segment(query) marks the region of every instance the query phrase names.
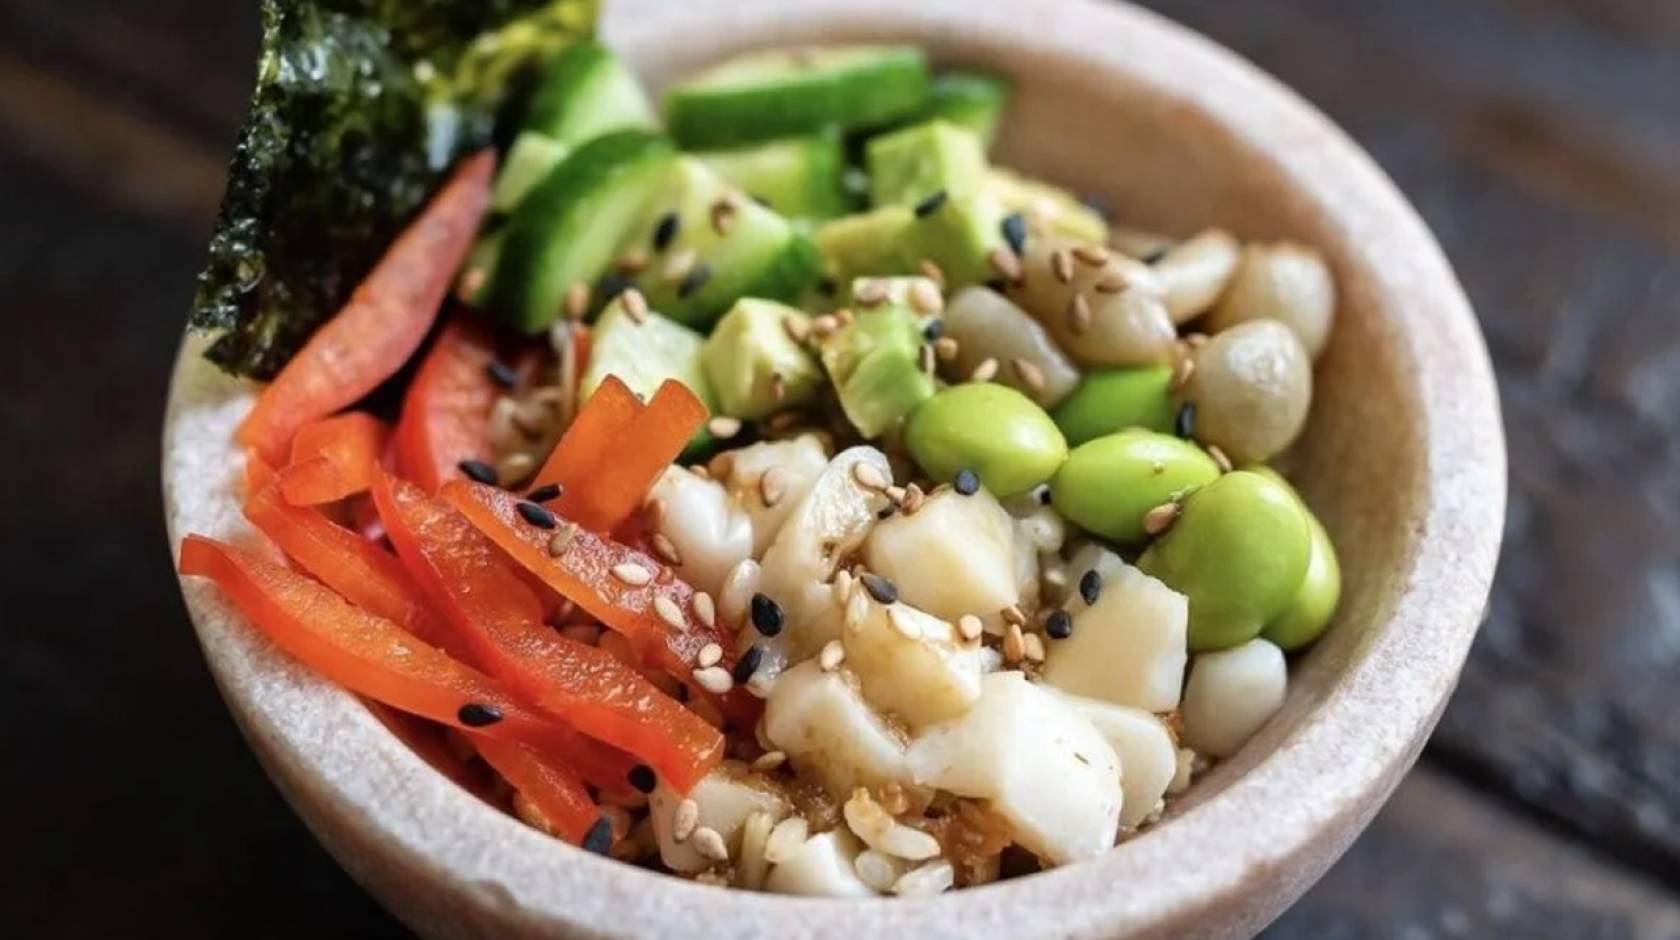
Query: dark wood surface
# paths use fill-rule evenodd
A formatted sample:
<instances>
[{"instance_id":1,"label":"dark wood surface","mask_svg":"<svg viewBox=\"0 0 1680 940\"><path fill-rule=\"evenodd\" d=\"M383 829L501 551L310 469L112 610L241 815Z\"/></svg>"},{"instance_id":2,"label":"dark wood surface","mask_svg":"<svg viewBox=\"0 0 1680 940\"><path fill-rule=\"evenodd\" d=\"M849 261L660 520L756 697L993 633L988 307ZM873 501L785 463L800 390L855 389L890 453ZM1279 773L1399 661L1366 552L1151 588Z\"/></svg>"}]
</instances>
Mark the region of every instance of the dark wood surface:
<instances>
[{"instance_id":1,"label":"dark wood surface","mask_svg":"<svg viewBox=\"0 0 1680 940\"><path fill-rule=\"evenodd\" d=\"M1499 371L1512 451L1512 508L1492 611L1459 692L1421 765L1345 861L1265 935L1273 940L1491 937L1680 939L1680 5L1664 0L1334 0L1156 0L1149 5L1228 44L1302 91L1364 143L1414 200L1444 242L1480 312ZM10 499L0 565L8 609L0 673L4 878L0 878L0 936L400 936L403 931L349 881L291 816L236 736L186 629L159 522L156 442L167 370L251 74L256 35L253 4L202 0L0 0L0 285L6 333L0 348L0 486Z\"/></svg>"}]
</instances>

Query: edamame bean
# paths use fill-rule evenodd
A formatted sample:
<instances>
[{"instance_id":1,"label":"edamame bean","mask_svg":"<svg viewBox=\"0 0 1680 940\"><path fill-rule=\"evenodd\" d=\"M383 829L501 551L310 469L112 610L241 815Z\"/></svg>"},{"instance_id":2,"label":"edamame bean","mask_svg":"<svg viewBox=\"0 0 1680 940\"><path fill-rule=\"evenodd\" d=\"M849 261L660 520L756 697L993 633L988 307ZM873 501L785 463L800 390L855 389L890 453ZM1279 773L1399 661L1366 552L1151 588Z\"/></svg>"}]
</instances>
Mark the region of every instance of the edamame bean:
<instances>
[{"instance_id":1,"label":"edamame bean","mask_svg":"<svg viewBox=\"0 0 1680 940\"><path fill-rule=\"evenodd\" d=\"M1102 436L1133 427L1165 432L1171 429L1174 415L1170 391L1172 369L1165 367L1146 367L1093 372L1086 375L1077 387L1053 412L1054 419L1071 446L1075 447Z\"/></svg>"},{"instance_id":2,"label":"edamame bean","mask_svg":"<svg viewBox=\"0 0 1680 940\"><path fill-rule=\"evenodd\" d=\"M1291 330L1276 320L1251 320L1218 334L1195 352L1189 379L1176 395L1177 401L1195 403L1195 438L1205 445L1217 445L1236 464L1261 463L1287 447L1298 436L1307 418L1312 396L1311 360Z\"/></svg>"},{"instance_id":3,"label":"edamame bean","mask_svg":"<svg viewBox=\"0 0 1680 940\"><path fill-rule=\"evenodd\" d=\"M984 487L1001 500L1020 494L1049 479L1068 456L1066 441L1049 416L1028 398L1014 389L992 383L968 383L944 388L917 408L905 427L905 443L916 463L935 480L951 481L962 468L975 471Z\"/></svg>"},{"instance_id":4,"label":"edamame bean","mask_svg":"<svg viewBox=\"0 0 1680 940\"><path fill-rule=\"evenodd\" d=\"M1341 574L1337 554L1327 531L1294 489L1283 477L1270 467L1257 467L1253 470L1289 488L1296 497L1306 515L1312 534L1309 564L1301 585L1285 611L1265 627L1261 636L1287 651L1300 649L1316 641L1328 626L1337 608L1341 591Z\"/></svg>"},{"instance_id":5,"label":"edamame bean","mask_svg":"<svg viewBox=\"0 0 1680 940\"><path fill-rule=\"evenodd\" d=\"M1260 318L1281 321L1296 334L1311 358L1316 359L1322 351L1330 333L1335 312L1336 294L1333 278L1321 255L1311 248L1290 242L1267 243L1246 246L1229 288L1207 316L1207 329L1216 334L1241 323Z\"/></svg>"},{"instance_id":6,"label":"edamame bean","mask_svg":"<svg viewBox=\"0 0 1680 940\"><path fill-rule=\"evenodd\" d=\"M1251 640L1287 609L1305 577L1311 550L1311 534L1306 515L1291 491L1259 473L1238 471L1224 475L1190 494L1176 523L1149 548L1139 561L1139 567L1189 598L1189 644L1193 651L1223 650Z\"/></svg>"},{"instance_id":7,"label":"edamame bean","mask_svg":"<svg viewBox=\"0 0 1680 940\"><path fill-rule=\"evenodd\" d=\"M1147 538L1143 519L1153 508L1183 498L1192 491L1219 478L1219 466L1197 446L1169 435L1135 428L1098 438L1074 449L1051 482L1053 508L1087 531L1120 543L1137 543Z\"/></svg>"}]
</instances>

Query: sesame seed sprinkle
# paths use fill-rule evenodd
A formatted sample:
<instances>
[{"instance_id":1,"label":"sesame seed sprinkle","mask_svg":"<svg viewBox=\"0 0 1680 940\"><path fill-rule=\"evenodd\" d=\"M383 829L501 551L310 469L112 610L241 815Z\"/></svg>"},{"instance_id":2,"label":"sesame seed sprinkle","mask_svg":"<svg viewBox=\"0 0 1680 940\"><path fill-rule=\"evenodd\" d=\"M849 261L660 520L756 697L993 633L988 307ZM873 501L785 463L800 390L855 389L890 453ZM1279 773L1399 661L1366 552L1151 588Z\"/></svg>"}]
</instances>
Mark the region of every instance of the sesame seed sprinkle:
<instances>
[{"instance_id":1,"label":"sesame seed sprinkle","mask_svg":"<svg viewBox=\"0 0 1680 940\"><path fill-rule=\"evenodd\" d=\"M979 639L983 632L983 624L980 618L973 614L965 614L956 622L959 633L965 640L972 641Z\"/></svg>"},{"instance_id":2,"label":"sesame seed sprinkle","mask_svg":"<svg viewBox=\"0 0 1680 940\"><path fill-rule=\"evenodd\" d=\"M588 311L591 299L591 290L589 285L582 281L572 282L566 292L564 302L564 311L567 319L576 321L583 318Z\"/></svg>"},{"instance_id":3,"label":"sesame seed sprinkle","mask_svg":"<svg viewBox=\"0 0 1680 940\"><path fill-rule=\"evenodd\" d=\"M918 272L931 280L942 289L947 285L946 277L942 268L935 262L930 259L923 259L918 264Z\"/></svg>"},{"instance_id":4,"label":"sesame seed sprinkle","mask_svg":"<svg viewBox=\"0 0 1680 940\"><path fill-rule=\"evenodd\" d=\"M1073 257L1082 263L1094 267L1099 267L1107 264L1111 256L1109 251L1101 245L1092 243L1079 245L1072 249Z\"/></svg>"},{"instance_id":5,"label":"sesame seed sprinkle","mask_svg":"<svg viewBox=\"0 0 1680 940\"><path fill-rule=\"evenodd\" d=\"M1025 253L1028 234L1025 216L1019 212L1014 212L1005 217L1000 224L1001 234L1012 251L1017 255L1021 255Z\"/></svg>"},{"instance_id":6,"label":"sesame seed sprinkle","mask_svg":"<svg viewBox=\"0 0 1680 940\"><path fill-rule=\"evenodd\" d=\"M960 350L959 342L953 337L947 336L941 336L933 341L932 346L939 361L944 362L950 362L956 358Z\"/></svg>"},{"instance_id":7,"label":"sesame seed sprinkle","mask_svg":"<svg viewBox=\"0 0 1680 940\"><path fill-rule=\"evenodd\" d=\"M708 643L700 650L696 661L699 667L705 668L717 665L723 659L723 649L718 643Z\"/></svg>"},{"instance_id":8,"label":"sesame seed sprinkle","mask_svg":"<svg viewBox=\"0 0 1680 940\"><path fill-rule=\"evenodd\" d=\"M877 306L889 300L889 288L884 282L877 280L868 280L855 290L854 299L858 306L868 308Z\"/></svg>"},{"instance_id":9,"label":"sesame seed sprinkle","mask_svg":"<svg viewBox=\"0 0 1680 940\"><path fill-rule=\"evenodd\" d=\"M547 503L558 499L563 495L564 489L559 483L550 483L531 490L526 496L527 500L536 503Z\"/></svg>"},{"instance_id":10,"label":"sesame seed sprinkle","mask_svg":"<svg viewBox=\"0 0 1680 940\"><path fill-rule=\"evenodd\" d=\"M944 301L938 287L928 281L917 281L908 289L907 298L910 306L918 312L925 314L932 314L937 313L943 309Z\"/></svg>"},{"instance_id":11,"label":"sesame seed sprinkle","mask_svg":"<svg viewBox=\"0 0 1680 940\"><path fill-rule=\"evenodd\" d=\"M486 374L492 382L504 389L512 389L518 384L518 376L514 369L506 363L499 360L493 360L485 368Z\"/></svg>"},{"instance_id":12,"label":"sesame seed sprinkle","mask_svg":"<svg viewBox=\"0 0 1680 940\"><path fill-rule=\"evenodd\" d=\"M1017 626L1025 626L1027 619L1021 608L1018 605L1012 604L1001 609L1000 614L1007 623Z\"/></svg>"},{"instance_id":13,"label":"sesame seed sprinkle","mask_svg":"<svg viewBox=\"0 0 1680 940\"><path fill-rule=\"evenodd\" d=\"M533 502L521 501L516 506L518 513L530 524L543 529L554 529L557 524L557 518L552 512Z\"/></svg>"},{"instance_id":14,"label":"sesame seed sprinkle","mask_svg":"<svg viewBox=\"0 0 1680 940\"><path fill-rule=\"evenodd\" d=\"M969 381L979 383L988 382L995 378L999 370L999 364L997 359L993 357L988 357L978 364L972 371L969 377Z\"/></svg>"},{"instance_id":15,"label":"sesame seed sprinkle","mask_svg":"<svg viewBox=\"0 0 1680 940\"><path fill-rule=\"evenodd\" d=\"M1109 272L1099 279L1094 286L1095 290L1100 293L1120 293L1130 286L1129 279L1119 272Z\"/></svg>"},{"instance_id":16,"label":"sesame seed sprinkle","mask_svg":"<svg viewBox=\"0 0 1680 940\"><path fill-rule=\"evenodd\" d=\"M1032 393L1039 394L1044 391L1046 383L1044 375L1037 365L1025 358L1017 357L1011 360L1011 366L1021 383Z\"/></svg>"},{"instance_id":17,"label":"sesame seed sprinkle","mask_svg":"<svg viewBox=\"0 0 1680 940\"><path fill-rule=\"evenodd\" d=\"M697 852L703 857L711 861L718 862L728 861L729 855L727 846L721 834L715 829L708 827L698 827L692 833L690 838Z\"/></svg>"},{"instance_id":18,"label":"sesame seed sprinkle","mask_svg":"<svg viewBox=\"0 0 1680 940\"><path fill-rule=\"evenodd\" d=\"M999 247L990 252L988 256L988 261L995 272L1007 282L1017 282L1021 280L1022 270L1019 258L1017 254L1005 247Z\"/></svg>"},{"instance_id":19,"label":"sesame seed sprinkle","mask_svg":"<svg viewBox=\"0 0 1680 940\"><path fill-rule=\"evenodd\" d=\"M647 585L652 579L652 573L642 566L634 563L619 563L610 569L612 575L621 582L632 587L639 587Z\"/></svg>"},{"instance_id":20,"label":"sesame seed sprinkle","mask_svg":"<svg viewBox=\"0 0 1680 940\"><path fill-rule=\"evenodd\" d=\"M779 468L773 467L764 472L759 481L760 496L763 504L766 508L775 507L787 493L787 485L784 473Z\"/></svg>"},{"instance_id":21,"label":"sesame seed sprinkle","mask_svg":"<svg viewBox=\"0 0 1680 940\"><path fill-rule=\"evenodd\" d=\"M975 471L966 467L958 470L953 480L953 487L960 495L971 496L979 491L981 483L979 478Z\"/></svg>"},{"instance_id":22,"label":"sesame seed sprinkle","mask_svg":"<svg viewBox=\"0 0 1680 940\"><path fill-rule=\"evenodd\" d=\"M809 338L811 330L809 322L802 316L787 315L783 318L782 325L785 333L795 344L802 344Z\"/></svg>"},{"instance_id":23,"label":"sesame seed sprinkle","mask_svg":"<svg viewBox=\"0 0 1680 940\"><path fill-rule=\"evenodd\" d=\"M891 484L880 468L871 462L861 460L853 464L852 473L853 478L859 485L872 490L884 490Z\"/></svg>"},{"instance_id":24,"label":"sesame seed sprinkle","mask_svg":"<svg viewBox=\"0 0 1680 940\"><path fill-rule=\"evenodd\" d=\"M1153 536L1161 534L1171 527L1176 520L1180 512L1180 506L1175 502L1170 501L1161 504L1146 512L1142 519L1142 526L1146 534Z\"/></svg>"},{"instance_id":25,"label":"sesame seed sprinkle","mask_svg":"<svg viewBox=\"0 0 1680 940\"><path fill-rule=\"evenodd\" d=\"M457 466L461 473L470 480L482 484L493 486L498 484L498 475L494 467L482 461L474 459L462 460Z\"/></svg>"},{"instance_id":26,"label":"sesame seed sprinkle","mask_svg":"<svg viewBox=\"0 0 1680 940\"><path fill-rule=\"evenodd\" d=\"M1043 640L1037 633L1024 633L1022 640L1023 656L1028 662L1040 663L1044 661L1046 653Z\"/></svg>"},{"instance_id":27,"label":"sesame seed sprinkle","mask_svg":"<svg viewBox=\"0 0 1680 940\"><path fill-rule=\"evenodd\" d=\"M1228 455L1217 445L1209 444L1206 448L1209 455L1214 461L1222 473L1229 473L1234 469L1234 465Z\"/></svg>"},{"instance_id":28,"label":"sesame seed sprinkle","mask_svg":"<svg viewBox=\"0 0 1680 940\"><path fill-rule=\"evenodd\" d=\"M780 768L787 760L787 754L780 750L772 750L762 755L753 761L750 766L753 771L763 773L770 773Z\"/></svg>"},{"instance_id":29,"label":"sesame seed sprinkle","mask_svg":"<svg viewBox=\"0 0 1680 940\"><path fill-rule=\"evenodd\" d=\"M761 646L753 645L748 648L737 661L731 671L731 677L736 684L744 684L750 681L762 663L765 652Z\"/></svg>"},{"instance_id":30,"label":"sesame seed sprinkle","mask_svg":"<svg viewBox=\"0 0 1680 940\"><path fill-rule=\"evenodd\" d=\"M948 201L949 195L946 190L940 189L924 198L914 206L914 212L917 218L924 218L938 211Z\"/></svg>"},{"instance_id":31,"label":"sesame seed sprinkle","mask_svg":"<svg viewBox=\"0 0 1680 940\"><path fill-rule=\"evenodd\" d=\"M654 599L653 607L656 614L667 626L679 632L686 631L688 627L678 604L667 595L659 595Z\"/></svg>"},{"instance_id":32,"label":"sesame seed sprinkle","mask_svg":"<svg viewBox=\"0 0 1680 940\"><path fill-rule=\"evenodd\" d=\"M1085 572L1081 577L1078 584L1078 590L1082 600L1087 606L1096 604L1100 596L1103 585L1102 575L1095 568Z\"/></svg>"},{"instance_id":33,"label":"sesame seed sprinkle","mask_svg":"<svg viewBox=\"0 0 1680 940\"><path fill-rule=\"evenodd\" d=\"M1052 252L1049 259L1051 271L1057 280L1064 284L1071 283L1073 276L1072 258L1066 250L1058 248Z\"/></svg>"},{"instance_id":34,"label":"sesame seed sprinkle","mask_svg":"<svg viewBox=\"0 0 1680 940\"><path fill-rule=\"evenodd\" d=\"M819 655L819 668L825 672L832 672L844 662L845 652L843 644L838 640L829 640L822 649Z\"/></svg>"},{"instance_id":35,"label":"sesame seed sprinkle","mask_svg":"<svg viewBox=\"0 0 1680 940\"><path fill-rule=\"evenodd\" d=\"M1188 383L1195 370L1195 361L1190 355L1183 355L1176 360L1171 380L1171 389L1178 390L1184 388Z\"/></svg>"},{"instance_id":36,"label":"sesame seed sprinkle","mask_svg":"<svg viewBox=\"0 0 1680 940\"><path fill-rule=\"evenodd\" d=\"M547 550L550 556L557 558L563 555L574 539L577 533L576 527L568 523L560 528L547 544Z\"/></svg>"},{"instance_id":37,"label":"sesame seed sprinkle","mask_svg":"<svg viewBox=\"0 0 1680 940\"><path fill-rule=\"evenodd\" d=\"M708 692L719 695L727 694L733 687L733 681L729 671L715 665L694 670L693 680L703 689Z\"/></svg>"},{"instance_id":38,"label":"sesame seed sprinkle","mask_svg":"<svg viewBox=\"0 0 1680 940\"><path fill-rule=\"evenodd\" d=\"M610 852L613 841L613 832L610 820L604 814L587 832L581 845L586 851L605 856Z\"/></svg>"},{"instance_id":39,"label":"sesame seed sprinkle","mask_svg":"<svg viewBox=\"0 0 1680 940\"><path fill-rule=\"evenodd\" d=\"M1195 428L1196 406L1194 401L1185 401L1176 412L1174 418L1174 434L1184 440L1193 437Z\"/></svg>"},{"instance_id":40,"label":"sesame seed sprinkle","mask_svg":"<svg viewBox=\"0 0 1680 940\"><path fill-rule=\"evenodd\" d=\"M1045 624L1045 634L1054 639L1061 640L1070 637L1073 631L1073 621L1071 616L1066 610L1058 609L1050 614Z\"/></svg>"},{"instance_id":41,"label":"sesame seed sprinkle","mask_svg":"<svg viewBox=\"0 0 1680 940\"><path fill-rule=\"evenodd\" d=\"M470 702L461 706L457 713L457 718L462 725L471 728L478 728L487 727L498 723L504 719L503 712L497 706L486 703Z\"/></svg>"},{"instance_id":42,"label":"sesame seed sprinkle","mask_svg":"<svg viewBox=\"0 0 1680 940\"><path fill-rule=\"evenodd\" d=\"M762 593L756 593L752 596L749 606L751 623L756 631L766 637L774 637L781 633L785 625L785 613L779 604L772 598Z\"/></svg>"},{"instance_id":43,"label":"sesame seed sprinkle","mask_svg":"<svg viewBox=\"0 0 1680 940\"><path fill-rule=\"evenodd\" d=\"M691 608L696 618L703 625L709 628L716 626L716 610L715 601L709 593L700 590L692 596L690 603Z\"/></svg>"},{"instance_id":44,"label":"sesame seed sprinkle","mask_svg":"<svg viewBox=\"0 0 1680 940\"><path fill-rule=\"evenodd\" d=\"M1007 625L1004 636L1003 651L1005 661L1011 664L1018 663L1025 655L1024 635L1020 626L1012 622Z\"/></svg>"},{"instance_id":45,"label":"sesame seed sprinkle","mask_svg":"<svg viewBox=\"0 0 1680 940\"><path fill-rule=\"evenodd\" d=\"M671 244L680 232L681 218L675 211L669 211L661 217L654 230L652 238L652 248L658 252L664 252Z\"/></svg>"},{"instance_id":46,"label":"sesame seed sprinkle","mask_svg":"<svg viewBox=\"0 0 1680 940\"><path fill-rule=\"evenodd\" d=\"M698 823L699 811L698 803L694 800L684 798L677 806L673 814L672 829L673 840L679 843L686 842L692 835Z\"/></svg>"},{"instance_id":47,"label":"sesame seed sprinkle","mask_svg":"<svg viewBox=\"0 0 1680 940\"><path fill-rule=\"evenodd\" d=\"M860 576L860 580L867 592L878 602L884 604L892 604L898 600L898 590L892 581L873 572L865 572Z\"/></svg>"},{"instance_id":48,"label":"sesame seed sprinkle","mask_svg":"<svg viewBox=\"0 0 1680 940\"><path fill-rule=\"evenodd\" d=\"M691 248L685 248L669 257L661 269L661 277L668 282L679 282L687 276L696 264L697 253Z\"/></svg>"},{"instance_id":49,"label":"sesame seed sprinkle","mask_svg":"<svg viewBox=\"0 0 1680 940\"><path fill-rule=\"evenodd\" d=\"M1088 331L1092 323L1093 315L1089 302L1084 293L1076 292L1069 300L1067 311L1067 318L1069 330L1075 335L1081 335Z\"/></svg>"},{"instance_id":50,"label":"sesame seed sprinkle","mask_svg":"<svg viewBox=\"0 0 1680 940\"><path fill-rule=\"evenodd\" d=\"M645 297L638 289L628 288L620 294L620 302L625 312L635 324L640 325L646 322L649 312L648 304Z\"/></svg>"}]
</instances>

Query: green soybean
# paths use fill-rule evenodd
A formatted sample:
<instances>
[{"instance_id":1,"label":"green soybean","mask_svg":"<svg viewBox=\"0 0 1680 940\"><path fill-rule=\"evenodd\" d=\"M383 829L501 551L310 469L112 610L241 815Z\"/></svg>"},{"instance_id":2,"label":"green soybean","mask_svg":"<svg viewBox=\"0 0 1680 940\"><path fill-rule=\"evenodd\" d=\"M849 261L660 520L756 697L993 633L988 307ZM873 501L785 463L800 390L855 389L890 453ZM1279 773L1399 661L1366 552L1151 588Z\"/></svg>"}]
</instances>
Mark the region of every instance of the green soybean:
<instances>
[{"instance_id":1,"label":"green soybean","mask_svg":"<svg viewBox=\"0 0 1680 940\"><path fill-rule=\"evenodd\" d=\"M1139 567L1189 598L1189 646L1197 652L1226 649L1251 640L1288 609L1303 581L1309 564L1312 538L1308 518L1295 496L1285 487L1257 472L1237 471L1225 475L1189 495L1175 524L1148 549L1139 561Z\"/></svg>"},{"instance_id":2,"label":"green soybean","mask_svg":"<svg viewBox=\"0 0 1680 940\"><path fill-rule=\"evenodd\" d=\"M1167 434L1135 428L1101 437L1076 447L1051 482L1052 504L1061 515L1093 534L1121 543L1135 543L1146 539L1143 517L1159 505L1184 498L1190 492L1217 479L1221 473L1215 462L1196 445Z\"/></svg>"},{"instance_id":3,"label":"green soybean","mask_svg":"<svg viewBox=\"0 0 1680 940\"><path fill-rule=\"evenodd\" d=\"M992 383L968 383L944 388L919 406L908 421L904 440L911 455L922 470L937 480L950 481L963 469L973 470L987 489L1001 500L1020 494L1048 480L1067 457L1067 443L1049 416L1033 401L1012 388Z\"/></svg>"},{"instance_id":4,"label":"green soybean","mask_svg":"<svg viewBox=\"0 0 1680 940\"><path fill-rule=\"evenodd\" d=\"M1311 553L1307 570L1302 582L1285 611L1265 627L1262 633L1264 638L1287 651L1300 649L1316 641L1330 624L1338 605L1341 591L1341 575L1338 557L1328 532L1290 484L1280 474L1268 467L1254 467L1254 471L1284 485L1296 498L1307 518L1311 533Z\"/></svg>"},{"instance_id":5,"label":"green soybean","mask_svg":"<svg viewBox=\"0 0 1680 940\"><path fill-rule=\"evenodd\" d=\"M1173 417L1170 389L1172 370L1166 367L1107 369L1086 374L1076 388L1054 411L1053 417L1071 446L1075 447L1102 436L1132 427L1163 431L1171 430Z\"/></svg>"}]
</instances>

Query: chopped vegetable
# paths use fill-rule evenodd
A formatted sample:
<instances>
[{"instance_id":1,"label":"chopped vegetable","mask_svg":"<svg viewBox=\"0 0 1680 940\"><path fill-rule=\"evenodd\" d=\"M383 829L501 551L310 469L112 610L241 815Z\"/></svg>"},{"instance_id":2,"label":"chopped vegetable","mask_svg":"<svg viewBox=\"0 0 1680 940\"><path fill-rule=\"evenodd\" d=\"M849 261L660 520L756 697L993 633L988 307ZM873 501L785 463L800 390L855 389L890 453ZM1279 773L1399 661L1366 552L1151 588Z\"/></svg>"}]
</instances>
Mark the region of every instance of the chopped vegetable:
<instances>
[{"instance_id":1,"label":"chopped vegetable","mask_svg":"<svg viewBox=\"0 0 1680 940\"><path fill-rule=\"evenodd\" d=\"M389 433L384 423L364 412L351 412L311 423L300 429L293 441L291 463L279 473L279 486L286 500L297 506L309 506L338 501L367 490L379 472Z\"/></svg>"},{"instance_id":2,"label":"chopped vegetable","mask_svg":"<svg viewBox=\"0 0 1680 940\"><path fill-rule=\"evenodd\" d=\"M562 494L553 507L564 516L575 519L584 500L584 491L621 441L625 431L641 413L645 406L622 380L609 375L581 409L532 482L532 489L553 485L561 486Z\"/></svg>"},{"instance_id":3,"label":"chopped vegetable","mask_svg":"<svg viewBox=\"0 0 1680 940\"><path fill-rule=\"evenodd\" d=\"M275 463L284 458L293 435L304 425L354 403L398 371L418 347L430 329L455 273L471 244L486 209L495 162L494 152L485 151L462 162L451 180L393 244L342 309L313 336L267 388L238 431L237 439Z\"/></svg>"},{"instance_id":4,"label":"chopped vegetable","mask_svg":"<svg viewBox=\"0 0 1680 940\"><path fill-rule=\"evenodd\" d=\"M541 604L495 545L449 506L434 501L413 484L386 478L376 484L374 493L380 514L400 555L477 653L487 670L536 704L564 718L577 730L636 755L655 769L673 787L685 791L720 759L724 743L719 733L606 651L564 638L543 624Z\"/></svg>"},{"instance_id":5,"label":"chopped vegetable","mask_svg":"<svg viewBox=\"0 0 1680 940\"><path fill-rule=\"evenodd\" d=\"M575 844L583 844L587 835L603 818L576 771L530 747L475 734L474 742L485 761L537 809L553 834Z\"/></svg>"},{"instance_id":6,"label":"chopped vegetable","mask_svg":"<svg viewBox=\"0 0 1680 940\"><path fill-rule=\"evenodd\" d=\"M398 473L433 493L447 480L459 477L463 462L476 461L487 464L491 456L488 432L490 411L498 395L497 384L489 372L497 363L493 340L488 330L464 318L445 325L409 387L394 436L395 461Z\"/></svg>"}]
</instances>

